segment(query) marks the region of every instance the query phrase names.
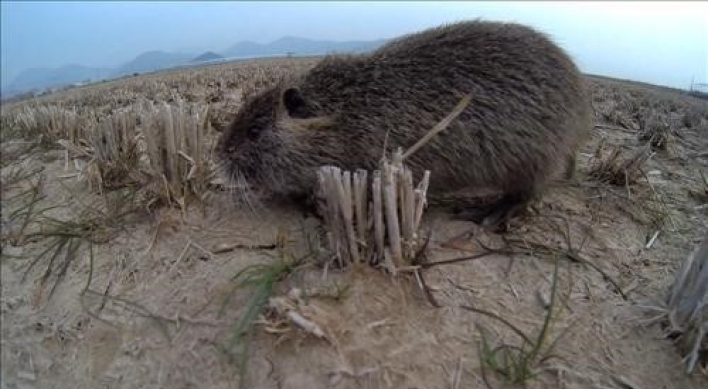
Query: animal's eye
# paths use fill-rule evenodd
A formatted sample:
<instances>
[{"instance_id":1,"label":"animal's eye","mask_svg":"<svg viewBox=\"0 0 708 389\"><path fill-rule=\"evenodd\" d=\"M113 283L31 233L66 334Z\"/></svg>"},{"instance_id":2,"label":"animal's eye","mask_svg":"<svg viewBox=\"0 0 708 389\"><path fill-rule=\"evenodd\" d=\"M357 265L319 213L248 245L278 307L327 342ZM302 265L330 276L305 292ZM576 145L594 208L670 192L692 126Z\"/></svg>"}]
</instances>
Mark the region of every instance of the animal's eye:
<instances>
[{"instance_id":1,"label":"animal's eye","mask_svg":"<svg viewBox=\"0 0 708 389\"><path fill-rule=\"evenodd\" d=\"M260 134L260 132L259 128L255 127L249 127L247 131L247 136L249 140L253 141L257 140Z\"/></svg>"}]
</instances>

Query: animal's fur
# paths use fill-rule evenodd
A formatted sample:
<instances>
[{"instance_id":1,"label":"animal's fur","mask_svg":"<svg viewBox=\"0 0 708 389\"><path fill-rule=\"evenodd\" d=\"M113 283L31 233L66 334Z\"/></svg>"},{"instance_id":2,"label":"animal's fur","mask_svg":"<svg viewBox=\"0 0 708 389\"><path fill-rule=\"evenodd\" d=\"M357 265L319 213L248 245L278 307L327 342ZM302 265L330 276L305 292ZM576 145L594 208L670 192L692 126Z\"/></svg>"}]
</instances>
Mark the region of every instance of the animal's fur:
<instances>
[{"instance_id":1,"label":"animal's fur","mask_svg":"<svg viewBox=\"0 0 708 389\"><path fill-rule=\"evenodd\" d=\"M542 191L549 178L567 167L566 174L571 171L576 147L589 131L590 111L579 71L568 55L543 34L518 24L473 21L446 25L396 39L368 55L327 57L305 74L283 82L251 99L245 104L220 140L218 154L230 172L240 172L250 184L274 195L306 195L314 189L317 166L331 164L346 169L375 169L384 152L385 141L389 152L398 147L409 148L448 113L465 94L472 93L472 102L448 128L405 161L418 177L424 169L431 169L430 193L444 193L465 188L481 188L497 190L504 194L501 200L481 215L499 223Z\"/></svg>"}]
</instances>

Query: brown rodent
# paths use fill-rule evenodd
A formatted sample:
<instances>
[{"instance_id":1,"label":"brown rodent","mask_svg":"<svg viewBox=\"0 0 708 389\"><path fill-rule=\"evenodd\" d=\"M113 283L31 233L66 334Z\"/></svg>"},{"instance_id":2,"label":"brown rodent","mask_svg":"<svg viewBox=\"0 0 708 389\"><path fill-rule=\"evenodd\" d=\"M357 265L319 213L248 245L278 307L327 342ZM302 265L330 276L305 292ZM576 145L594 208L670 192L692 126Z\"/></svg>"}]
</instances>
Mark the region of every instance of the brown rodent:
<instances>
[{"instance_id":1,"label":"brown rodent","mask_svg":"<svg viewBox=\"0 0 708 389\"><path fill-rule=\"evenodd\" d=\"M228 174L264 194L292 197L311 195L316 184L316 169L323 165L334 165L344 169L376 169L386 146L387 153L399 148L408 149L450 112L463 96L471 93L471 103L447 128L405 161L418 178L425 169L431 170L430 194L447 193L467 188L493 190L501 193L500 199L491 205L463 212L463 217L493 225L506 221L542 191L547 180L562 170L572 171L575 151L590 129L590 106L585 97L581 73L567 54L543 34L520 24L479 21L469 21L446 25L398 38L369 54L326 57L308 72L283 81L247 100L218 142L217 154Z\"/></svg>"}]
</instances>

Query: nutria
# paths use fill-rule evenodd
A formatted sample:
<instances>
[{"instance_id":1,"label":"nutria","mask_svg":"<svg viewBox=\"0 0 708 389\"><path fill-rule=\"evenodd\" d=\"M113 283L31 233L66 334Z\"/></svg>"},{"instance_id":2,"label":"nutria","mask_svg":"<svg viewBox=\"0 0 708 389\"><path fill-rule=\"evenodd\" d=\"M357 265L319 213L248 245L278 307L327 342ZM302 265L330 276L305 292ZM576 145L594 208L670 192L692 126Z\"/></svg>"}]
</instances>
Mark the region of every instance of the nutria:
<instances>
[{"instance_id":1,"label":"nutria","mask_svg":"<svg viewBox=\"0 0 708 389\"><path fill-rule=\"evenodd\" d=\"M590 111L579 70L566 53L543 34L523 25L475 20L446 25L395 39L369 54L328 56L307 72L279 82L274 86L249 98L219 140L217 154L229 175L266 194L293 197L310 195L315 187L317 166L334 165L344 169L376 169L386 147L389 152L399 147L405 150L422 137L452 110L464 95L472 94L471 103L447 128L405 161L418 178L426 168L431 170L430 194L447 193L466 188L486 188L502 193L498 201L484 207L465 210L461 215L469 219L494 225L507 220L542 191L549 179L562 169L573 171L575 150L589 129Z\"/></svg>"}]
</instances>

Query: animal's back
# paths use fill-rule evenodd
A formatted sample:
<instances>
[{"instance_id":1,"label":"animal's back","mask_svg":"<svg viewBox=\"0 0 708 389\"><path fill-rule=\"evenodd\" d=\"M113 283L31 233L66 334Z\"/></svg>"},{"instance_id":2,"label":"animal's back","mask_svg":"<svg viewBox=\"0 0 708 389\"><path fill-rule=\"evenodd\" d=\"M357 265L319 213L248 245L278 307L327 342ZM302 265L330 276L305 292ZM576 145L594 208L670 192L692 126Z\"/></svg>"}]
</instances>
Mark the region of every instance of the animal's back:
<instances>
[{"instance_id":1,"label":"animal's back","mask_svg":"<svg viewBox=\"0 0 708 389\"><path fill-rule=\"evenodd\" d=\"M410 147L452 109L465 94L472 93L472 103L450 127L411 157L408 163L418 173L424 169L433 170L431 191L446 191L468 186L489 187L506 191L537 189L547 178L552 170L569 156L587 128L589 110L583 94L581 77L577 68L565 52L540 33L521 25L474 21L449 25L396 39L369 55L326 59L306 76L301 86L304 95L319 103L323 114L338 114L347 150L351 155L352 166L374 168L386 140L389 147Z\"/></svg>"}]
</instances>

